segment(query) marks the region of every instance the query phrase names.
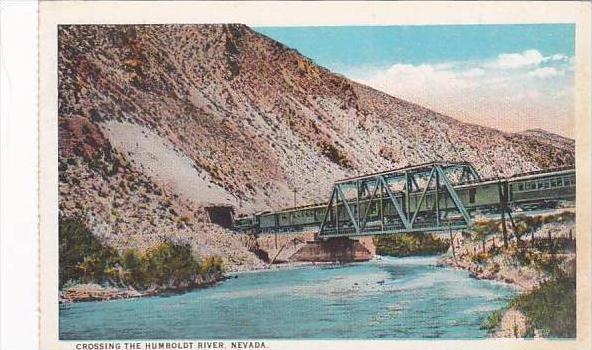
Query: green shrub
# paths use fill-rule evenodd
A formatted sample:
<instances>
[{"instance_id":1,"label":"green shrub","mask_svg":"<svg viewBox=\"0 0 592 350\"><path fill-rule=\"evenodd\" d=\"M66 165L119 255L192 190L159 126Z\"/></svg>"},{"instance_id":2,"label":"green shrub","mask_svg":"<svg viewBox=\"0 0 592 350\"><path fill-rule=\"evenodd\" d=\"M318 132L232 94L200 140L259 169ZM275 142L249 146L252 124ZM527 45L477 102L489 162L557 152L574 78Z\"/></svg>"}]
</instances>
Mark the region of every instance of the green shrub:
<instances>
[{"instance_id":1,"label":"green shrub","mask_svg":"<svg viewBox=\"0 0 592 350\"><path fill-rule=\"evenodd\" d=\"M223 271L223 262L220 256L212 256L205 259L200 268L200 273L203 274L221 272Z\"/></svg>"},{"instance_id":2,"label":"green shrub","mask_svg":"<svg viewBox=\"0 0 592 350\"><path fill-rule=\"evenodd\" d=\"M115 249L105 246L93 235L91 231L76 218L59 219L59 288L76 283L97 283L102 284L107 282L112 285L121 286L131 285L137 289L143 289L154 286L166 288L184 283L191 285L194 281L197 275L222 272L223 268L222 258L215 256L207 257L202 265L192 254L191 246L187 244L180 244L169 242L163 242L142 254L132 249L125 250L121 255Z\"/></svg>"},{"instance_id":3,"label":"green shrub","mask_svg":"<svg viewBox=\"0 0 592 350\"><path fill-rule=\"evenodd\" d=\"M168 242L164 242L149 250L143 255L141 260L144 286L153 284L160 285L165 285L170 282L176 284L182 281L191 281L199 270L199 264L193 257L191 253L191 248L188 244L182 245L178 245Z\"/></svg>"},{"instance_id":4,"label":"green shrub","mask_svg":"<svg viewBox=\"0 0 592 350\"><path fill-rule=\"evenodd\" d=\"M321 149L321 153L331 161L334 163L339 165L345 168L350 168L352 167L351 163L345 154L344 154L336 147L332 144L323 141L320 145Z\"/></svg>"},{"instance_id":5,"label":"green shrub","mask_svg":"<svg viewBox=\"0 0 592 350\"><path fill-rule=\"evenodd\" d=\"M490 269L491 272L495 274L499 272L501 269L501 268L498 262L494 263L493 264Z\"/></svg>"},{"instance_id":6,"label":"green shrub","mask_svg":"<svg viewBox=\"0 0 592 350\"><path fill-rule=\"evenodd\" d=\"M378 255L404 256L445 253L449 247L449 243L446 241L426 233L410 233L408 234L397 234L377 236L373 236L373 241L376 247L376 251Z\"/></svg>"},{"instance_id":7,"label":"green shrub","mask_svg":"<svg viewBox=\"0 0 592 350\"><path fill-rule=\"evenodd\" d=\"M514 218L515 228L514 233L518 241L520 242L523 236L530 233L531 235L542 226L543 222L543 218L540 216L531 216L519 215Z\"/></svg>"},{"instance_id":8,"label":"green shrub","mask_svg":"<svg viewBox=\"0 0 592 350\"><path fill-rule=\"evenodd\" d=\"M118 253L113 249L105 246L83 225L75 218L60 219L59 224L59 286L61 287L67 280L78 280L85 283L93 281L100 283L104 282L108 277L105 273L106 268L115 264L118 260Z\"/></svg>"},{"instance_id":9,"label":"green shrub","mask_svg":"<svg viewBox=\"0 0 592 350\"><path fill-rule=\"evenodd\" d=\"M488 330L489 333L491 333L499 328L503 315L506 310L507 309L501 309L493 312L482 322L480 328L483 329Z\"/></svg>"},{"instance_id":10,"label":"green shrub","mask_svg":"<svg viewBox=\"0 0 592 350\"><path fill-rule=\"evenodd\" d=\"M124 270L124 274L121 277L124 283L133 285L137 286L141 286L145 284L142 263L140 255L135 249L128 249L124 251L121 260L121 264Z\"/></svg>"},{"instance_id":11,"label":"green shrub","mask_svg":"<svg viewBox=\"0 0 592 350\"><path fill-rule=\"evenodd\" d=\"M492 257L491 254L483 252L479 252L471 257L472 262L479 264L483 264Z\"/></svg>"},{"instance_id":12,"label":"green shrub","mask_svg":"<svg viewBox=\"0 0 592 350\"><path fill-rule=\"evenodd\" d=\"M542 331L547 337L576 338L576 282L575 275L561 275L554 279L543 283L537 288L531 292L519 296L511 302L511 306L515 307L524 313L533 327Z\"/></svg>"}]
</instances>

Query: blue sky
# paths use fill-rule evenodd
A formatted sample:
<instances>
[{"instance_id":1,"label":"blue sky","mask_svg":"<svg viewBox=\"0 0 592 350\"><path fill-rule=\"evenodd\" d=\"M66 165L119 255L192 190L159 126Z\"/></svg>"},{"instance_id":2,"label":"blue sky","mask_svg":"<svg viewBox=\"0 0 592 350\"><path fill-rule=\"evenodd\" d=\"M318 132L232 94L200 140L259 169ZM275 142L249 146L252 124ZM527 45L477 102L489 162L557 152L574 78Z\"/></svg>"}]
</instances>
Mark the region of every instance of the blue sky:
<instances>
[{"instance_id":1,"label":"blue sky","mask_svg":"<svg viewBox=\"0 0 592 350\"><path fill-rule=\"evenodd\" d=\"M568 136L573 136L573 58L575 54L574 26L570 24L535 24L531 25L452 25L430 26L355 26L333 27L259 27L254 29L297 50L324 67L396 96L422 104L462 120L511 131L540 127Z\"/></svg>"}]
</instances>

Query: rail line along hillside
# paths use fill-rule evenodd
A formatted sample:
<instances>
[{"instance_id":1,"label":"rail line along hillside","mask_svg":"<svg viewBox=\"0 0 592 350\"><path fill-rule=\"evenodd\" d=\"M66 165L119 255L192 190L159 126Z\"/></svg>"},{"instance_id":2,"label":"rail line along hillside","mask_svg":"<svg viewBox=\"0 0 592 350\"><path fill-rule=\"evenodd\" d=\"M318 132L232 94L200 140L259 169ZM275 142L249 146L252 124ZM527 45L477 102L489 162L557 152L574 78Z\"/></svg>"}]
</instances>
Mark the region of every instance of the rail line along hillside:
<instances>
[{"instance_id":1,"label":"rail line along hillside","mask_svg":"<svg viewBox=\"0 0 592 350\"><path fill-rule=\"evenodd\" d=\"M573 206L576 192L576 176L574 166L522 173L506 178L481 178L473 165L467 162L432 162L424 164L350 178L335 182L330 194L328 202L284 209L276 212L261 212L238 218L235 222L235 230L260 234L317 231L316 239L414 232L429 232L453 229L462 229L468 227L476 215L507 215L512 223L512 213L526 211Z\"/></svg>"}]
</instances>

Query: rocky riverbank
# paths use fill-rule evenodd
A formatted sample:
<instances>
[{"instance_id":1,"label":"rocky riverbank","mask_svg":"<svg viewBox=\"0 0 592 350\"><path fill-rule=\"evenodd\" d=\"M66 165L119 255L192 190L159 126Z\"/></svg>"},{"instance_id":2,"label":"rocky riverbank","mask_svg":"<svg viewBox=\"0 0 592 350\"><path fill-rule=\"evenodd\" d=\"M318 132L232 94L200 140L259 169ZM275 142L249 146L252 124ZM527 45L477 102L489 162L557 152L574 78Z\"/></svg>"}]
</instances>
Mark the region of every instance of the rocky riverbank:
<instances>
[{"instance_id":1,"label":"rocky riverbank","mask_svg":"<svg viewBox=\"0 0 592 350\"><path fill-rule=\"evenodd\" d=\"M439 259L438 265L452 267L469 271L472 277L480 279L494 280L511 284L520 290L520 295L510 302L507 307L492 314L483 325L489 332L491 337L570 337L575 334L575 275L576 257L575 218L573 213L566 212L558 214L532 217L517 217L515 227L509 227L505 239L500 222L495 221L479 222L470 230L454 235L449 251ZM574 300L572 304L571 295Z\"/></svg>"},{"instance_id":2,"label":"rocky riverbank","mask_svg":"<svg viewBox=\"0 0 592 350\"><path fill-rule=\"evenodd\" d=\"M65 305L75 302L98 301L107 301L112 300L137 298L151 296L164 295L172 293L182 293L194 289L201 288L205 288L230 278L220 273L214 273L210 274L197 276L191 283L185 282L174 285L154 286L144 290L137 290L131 286L124 288L109 287L91 283L85 284L78 284L65 288L59 292L59 305Z\"/></svg>"}]
</instances>

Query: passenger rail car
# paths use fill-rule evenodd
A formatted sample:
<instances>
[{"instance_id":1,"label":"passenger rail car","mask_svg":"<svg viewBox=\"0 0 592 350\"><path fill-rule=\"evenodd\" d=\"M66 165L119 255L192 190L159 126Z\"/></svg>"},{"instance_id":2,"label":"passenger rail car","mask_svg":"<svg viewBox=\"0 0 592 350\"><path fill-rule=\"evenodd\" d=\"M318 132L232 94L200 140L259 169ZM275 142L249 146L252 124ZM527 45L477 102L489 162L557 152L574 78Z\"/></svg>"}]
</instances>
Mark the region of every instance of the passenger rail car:
<instances>
[{"instance_id":1,"label":"passenger rail car","mask_svg":"<svg viewBox=\"0 0 592 350\"><path fill-rule=\"evenodd\" d=\"M526 210L552 207L563 201L575 199L575 169L570 168L543 172L536 172L521 174L505 179L491 179L454 185L455 192L469 213L499 213L500 204L505 200L510 207ZM254 233L265 233L298 232L310 230L318 230L325 216L327 205L323 203L301 207L291 208L276 212L261 212L250 216L238 218L235 222L235 230ZM403 191L393 192L394 197L404 212L413 214L417 212L416 222L419 226L424 220L427 226L436 206L443 216L442 220L454 223L457 219L457 208L445 189L427 189L424 200L420 201L424 191L410 191L408 198ZM385 225L392 228L402 228L403 226L392 203L387 195L377 193L374 199L361 197L359 201L355 200L348 201L352 214L362 216L367 213L367 225ZM338 216L340 228L346 229L350 224L349 215L342 202L327 213L331 222ZM382 217L385 222L380 222Z\"/></svg>"}]
</instances>

